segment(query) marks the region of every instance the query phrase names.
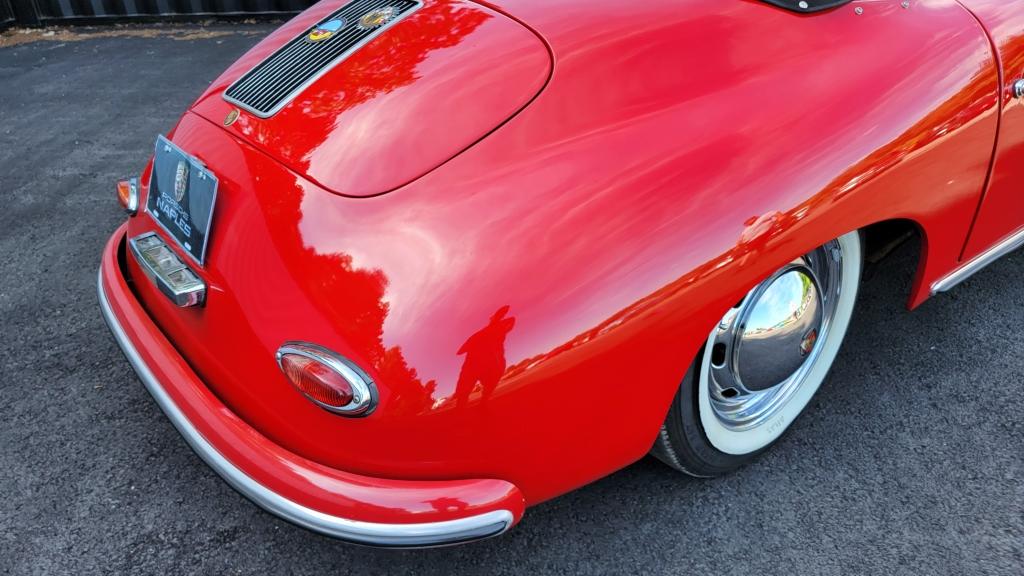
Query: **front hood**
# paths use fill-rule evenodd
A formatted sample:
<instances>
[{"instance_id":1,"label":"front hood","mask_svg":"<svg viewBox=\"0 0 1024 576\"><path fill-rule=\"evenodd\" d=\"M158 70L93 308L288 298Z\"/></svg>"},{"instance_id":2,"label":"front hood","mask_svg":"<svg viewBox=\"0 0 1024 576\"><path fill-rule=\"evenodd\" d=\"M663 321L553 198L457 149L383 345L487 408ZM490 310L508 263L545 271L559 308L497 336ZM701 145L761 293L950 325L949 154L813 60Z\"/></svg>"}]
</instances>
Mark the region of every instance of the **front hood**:
<instances>
[{"instance_id":1,"label":"front hood","mask_svg":"<svg viewBox=\"0 0 1024 576\"><path fill-rule=\"evenodd\" d=\"M418 178L465 150L516 114L536 96L548 80L552 66L548 48L530 29L494 10L466 0L425 0L421 3L380 0L324 0L297 17L257 45L216 80L193 107L193 111L261 149L297 173L340 195L371 196L393 190ZM311 71L308 79L272 110L245 106L253 99L232 99L232 85L264 61L290 50L294 57L270 69L256 89L269 93L296 74ZM344 42L359 32L360 18L377 10L407 6L407 11L391 10L395 17L331 62L322 62L309 55L330 42ZM340 20L344 27L322 42L311 42L307 37L319 27L335 28Z\"/></svg>"}]
</instances>

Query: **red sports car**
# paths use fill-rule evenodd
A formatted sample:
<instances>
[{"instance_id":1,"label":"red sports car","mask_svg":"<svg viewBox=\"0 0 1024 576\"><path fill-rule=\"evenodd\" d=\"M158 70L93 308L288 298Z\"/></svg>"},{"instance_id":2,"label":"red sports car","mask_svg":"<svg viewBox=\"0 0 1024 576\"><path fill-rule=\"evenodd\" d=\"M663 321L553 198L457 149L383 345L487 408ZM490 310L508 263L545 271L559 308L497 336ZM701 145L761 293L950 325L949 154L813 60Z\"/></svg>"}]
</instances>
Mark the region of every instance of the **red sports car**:
<instances>
[{"instance_id":1,"label":"red sports car","mask_svg":"<svg viewBox=\"0 0 1024 576\"><path fill-rule=\"evenodd\" d=\"M526 508L618 470L650 453L694 477L717 476L744 464L775 443L807 405L830 369L854 312L862 267L916 232L923 246L909 305L915 307L1024 243L1024 3L999 0L651 0L613 3L600 0L324 0L280 28L229 68L157 143L142 176L118 183L119 199L130 215L105 247L99 278L100 304L114 335L153 396L197 453L232 485L265 509L304 527L353 542L390 546L442 545L493 536L516 524Z\"/></svg>"}]
</instances>

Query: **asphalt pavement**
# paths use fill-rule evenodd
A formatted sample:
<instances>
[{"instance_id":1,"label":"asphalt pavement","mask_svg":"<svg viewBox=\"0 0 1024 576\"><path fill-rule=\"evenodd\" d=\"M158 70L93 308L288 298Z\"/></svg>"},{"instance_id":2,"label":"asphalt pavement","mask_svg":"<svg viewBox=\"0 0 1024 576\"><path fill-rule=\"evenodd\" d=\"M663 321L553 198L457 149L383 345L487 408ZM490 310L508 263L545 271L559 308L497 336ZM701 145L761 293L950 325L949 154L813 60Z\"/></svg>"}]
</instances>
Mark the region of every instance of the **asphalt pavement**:
<instances>
[{"instance_id":1,"label":"asphalt pavement","mask_svg":"<svg viewBox=\"0 0 1024 576\"><path fill-rule=\"evenodd\" d=\"M420 551L386 551L346 545L290 525L258 509L225 484L193 454L139 383L102 321L94 291L99 254L108 236L124 218L116 203L113 182L143 168L157 133L164 133L210 80L272 28L262 24L201 28L158 27L105 29L101 32L0 35L0 403L0 573L7 574L596 574L996 574L1024 575L1024 269L1024 253L1014 254L912 314L903 308L918 248L905 246L865 283L854 324L834 371L806 412L777 447L761 460L724 479L702 481L681 477L650 457L594 484L529 510L522 524L500 538L461 547Z\"/></svg>"}]
</instances>

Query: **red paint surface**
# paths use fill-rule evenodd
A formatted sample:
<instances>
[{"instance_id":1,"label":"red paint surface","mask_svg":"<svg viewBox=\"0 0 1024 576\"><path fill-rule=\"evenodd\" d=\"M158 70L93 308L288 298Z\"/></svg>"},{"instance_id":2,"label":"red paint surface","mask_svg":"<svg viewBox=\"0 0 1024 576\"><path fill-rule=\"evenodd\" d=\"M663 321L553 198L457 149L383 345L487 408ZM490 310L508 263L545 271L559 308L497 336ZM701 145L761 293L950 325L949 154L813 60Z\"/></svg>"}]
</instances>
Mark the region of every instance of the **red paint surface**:
<instances>
[{"instance_id":1,"label":"red paint surface","mask_svg":"<svg viewBox=\"0 0 1024 576\"><path fill-rule=\"evenodd\" d=\"M403 481L362 476L310 461L286 450L250 427L219 401L151 321L126 282L118 263L118 252L124 250L125 226L109 240L103 254L101 281L112 310L141 357L175 403L201 435L229 461L259 483L290 500L323 513L358 521L401 524L452 520L496 510L509 510L517 522L524 509L522 494L508 482L496 480Z\"/></svg>"},{"instance_id":2,"label":"red paint surface","mask_svg":"<svg viewBox=\"0 0 1024 576\"><path fill-rule=\"evenodd\" d=\"M498 478L516 485L531 505L591 481L642 457L652 444L682 375L722 313L778 266L844 233L893 217L914 220L925 234L925 252L912 304L927 297L921 289L957 266L986 181L997 129L999 77L989 41L973 17L953 0L858 2L814 16L796 15L755 2L653 0L629 5L573 0L507 0L495 6L530 24L549 44L555 56L550 82L530 105L477 144L395 192L371 198L343 198L279 163L288 152L254 148L236 132L192 113L184 115L172 139L217 172L221 184L206 268L200 272L211 288L205 308L179 310L145 281L137 282L139 300L169 339L225 407L283 450L332 468L378 477L411 479ZM308 340L344 354L367 370L380 387L380 405L367 419L343 419L313 406L289 385L274 363L275 349L288 340ZM296 113L267 123L309 152L328 145L336 131L318 131ZM401 90L409 106L438 103L429 69ZM470 81L452 84L450 97L485 111L491 98ZM199 108L218 102L219 91L249 66L238 65L217 82ZM148 214L129 220L131 236L156 229ZM251 54L267 54L296 31L274 34ZM398 173L420 171L424 163L390 155ZM472 49L472 33L437 53ZM368 101L361 105L384 116L388 107ZM130 258L128 274L142 278Z\"/></svg>"},{"instance_id":3,"label":"red paint surface","mask_svg":"<svg viewBox=\"0 0 1024 576\"><path fill-rule=\"evenodd\" d=\"M1012 91L1014 83L1024 78L1024 7L1021 3L1003 0L961 0L962 4L971 10L990 33L999 56L999 62L1002 72L1001 93L1002 113L1000 130L990 182L964 254L965 260L975 257L992 245L1024 226L1024 99L1015 98Z\"/></svg>"},{"instance_id":4,"label":"red paint surface","mask_svg":"<svg viewBox=\"0 0 1024 576\"><path fill-rule=\"evenodd\" d=\"M261 119L243 112L229 130L277 158L292 169L332 191L351 196L368 196L392 190L417 178L451 158L506 121L534 97L551 75L551 59L546 46L533 32L497 12L465 0L426 0L423 6L333 68L271 118ZM194 111L219 124L234 107L220 96L234 80L269 56L280 45L343 6L343 2L321 2L292 20L236 62L195 105Z\"/></svg>"}]
</instances>

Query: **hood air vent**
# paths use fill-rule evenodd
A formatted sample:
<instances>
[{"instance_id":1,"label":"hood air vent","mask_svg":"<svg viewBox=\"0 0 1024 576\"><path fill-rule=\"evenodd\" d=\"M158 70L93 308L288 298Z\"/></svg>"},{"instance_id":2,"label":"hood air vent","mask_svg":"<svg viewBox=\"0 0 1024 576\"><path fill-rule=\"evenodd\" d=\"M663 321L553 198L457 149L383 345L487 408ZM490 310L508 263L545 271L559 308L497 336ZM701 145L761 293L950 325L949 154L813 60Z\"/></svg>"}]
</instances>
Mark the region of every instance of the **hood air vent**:
<instances>
[{"instance_id":1,"label":"hood air vent","mask_svg":"<svg viewBox=\"0 0 1024 576\"><path fill-rule=\"evenodd\" d=\"M423 5L419 0L353 0L292 40L234 82L224 93L224 99L262 118L271 117L317 79L391 26Z\"/></svg>"}]
</instances>

